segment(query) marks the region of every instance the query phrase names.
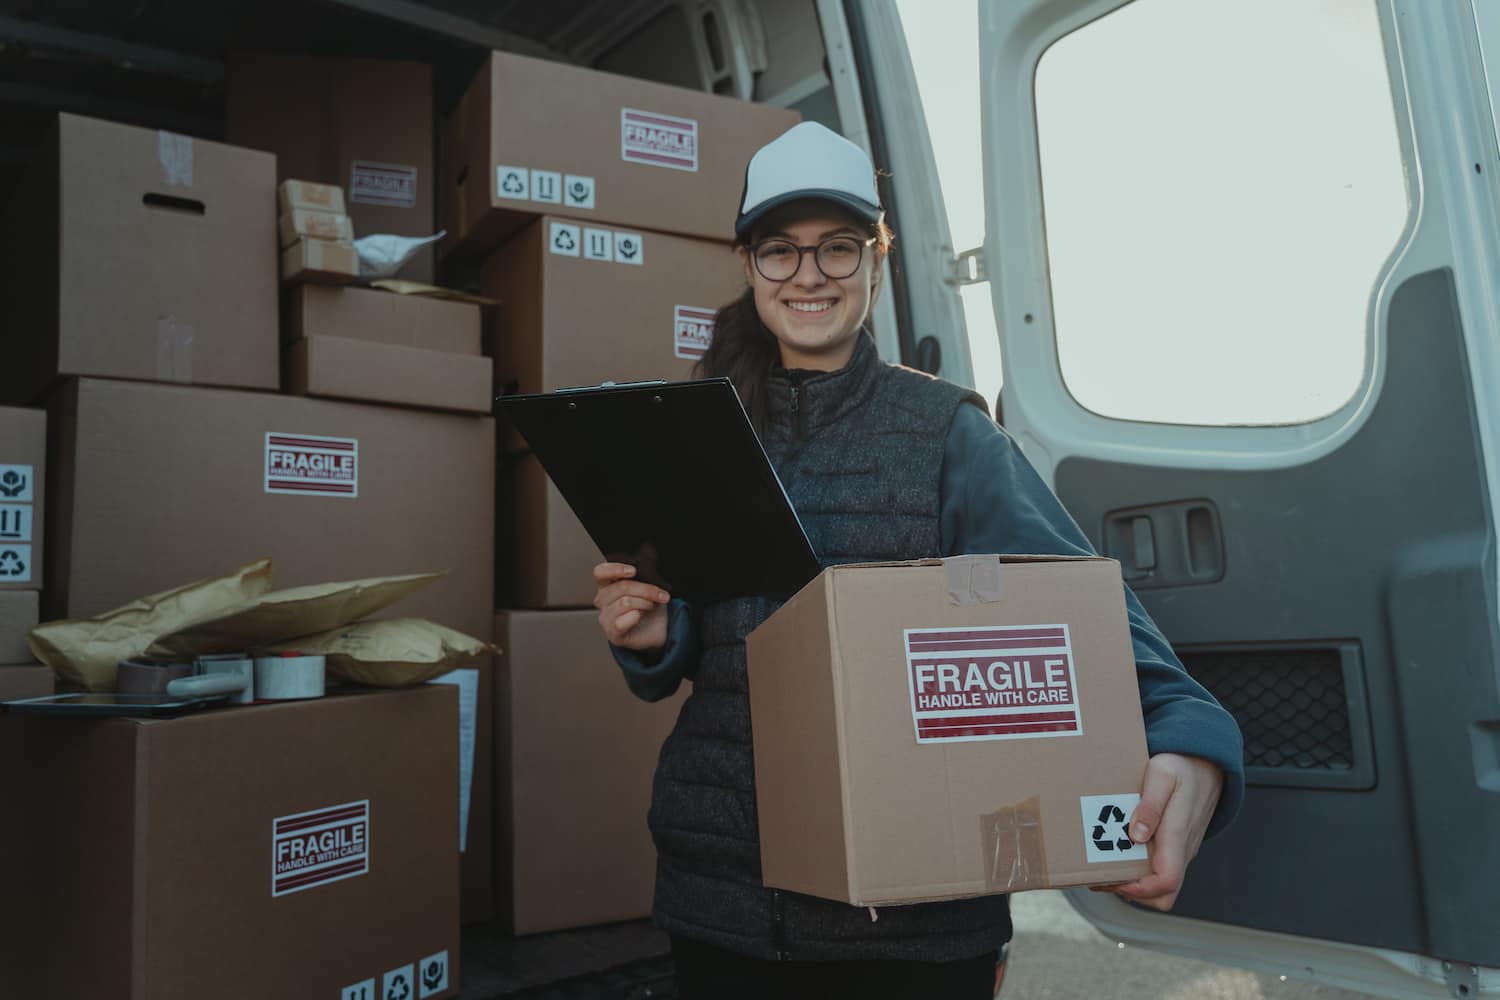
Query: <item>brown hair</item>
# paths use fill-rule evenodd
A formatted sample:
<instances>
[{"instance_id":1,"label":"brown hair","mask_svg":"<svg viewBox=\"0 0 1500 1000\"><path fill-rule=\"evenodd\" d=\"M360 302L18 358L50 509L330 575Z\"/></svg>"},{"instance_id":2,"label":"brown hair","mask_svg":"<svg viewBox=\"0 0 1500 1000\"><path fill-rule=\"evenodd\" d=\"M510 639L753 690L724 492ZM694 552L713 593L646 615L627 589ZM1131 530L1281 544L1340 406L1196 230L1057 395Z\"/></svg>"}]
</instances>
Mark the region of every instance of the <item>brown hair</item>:
<instances>
[{"instance_id":1,"label":"brown hair","mask_svg":"<svg viewBox=\"0 0 1500 1000\"><path fill-rule=\"evenodd\" d=\"M693 368L694 376L700 378L728 377L734 385L757 433L763 432L768 416L765 383L780 357L777 340L759 317L753 287L748 286L739 296L718 310L712 338L706 352ZM870 226L870 234L875 238L883 259L894 239L894 233L883 221Z\"/></svg>"}]
</instances>

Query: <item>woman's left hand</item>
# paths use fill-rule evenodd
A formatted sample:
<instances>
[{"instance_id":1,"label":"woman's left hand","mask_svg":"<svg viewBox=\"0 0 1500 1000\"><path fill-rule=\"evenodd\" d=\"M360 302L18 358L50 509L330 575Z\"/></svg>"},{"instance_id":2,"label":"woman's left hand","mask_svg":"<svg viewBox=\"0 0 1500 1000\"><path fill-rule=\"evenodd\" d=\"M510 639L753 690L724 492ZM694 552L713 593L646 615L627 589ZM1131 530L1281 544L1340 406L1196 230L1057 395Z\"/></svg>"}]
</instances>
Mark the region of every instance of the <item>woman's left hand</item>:
<instances>
[{"instance_id":1,"label":"woman's left hand","mask_svg":"<svg viewBox=\"0 0 1500 1000\"><path fill-rule=\"evenodd\" d=\"M1152 873L1137 880L1107 888L1127 900L1168 912L1176 902L1189 863L1196 856L1221 794L1224 776L1218 766L1201 758L1163 752L1150 758L1143 784L1142 797L1129 822L1129 836L1137 843L1152 843Z\"/></svg>"}]
</instances>

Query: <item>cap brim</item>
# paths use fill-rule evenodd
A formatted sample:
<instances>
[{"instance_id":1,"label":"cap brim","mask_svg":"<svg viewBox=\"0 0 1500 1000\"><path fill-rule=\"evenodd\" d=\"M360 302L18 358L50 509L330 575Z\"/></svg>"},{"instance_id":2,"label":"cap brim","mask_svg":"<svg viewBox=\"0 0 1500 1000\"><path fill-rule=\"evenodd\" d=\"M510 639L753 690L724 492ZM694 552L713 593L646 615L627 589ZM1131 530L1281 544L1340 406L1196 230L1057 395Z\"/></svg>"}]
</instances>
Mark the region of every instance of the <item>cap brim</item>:
<instances>
[{"instance_id":1,"label":"cap brim","mask_svg":"<svg viewBox=\"0 0 1500 1000\"><path fill-rule=\"evenodd\" d=\"M883 209L845 192L831 189L806 189L782 194L768 199L747 212L740 215L735 224L736 237L742 242L748 238L755 225L768 214L785 205L798 201L817 200L830 202L850 212L863 222L873 225L881 221L884 214Z\"/></svg>"}]
</instances>

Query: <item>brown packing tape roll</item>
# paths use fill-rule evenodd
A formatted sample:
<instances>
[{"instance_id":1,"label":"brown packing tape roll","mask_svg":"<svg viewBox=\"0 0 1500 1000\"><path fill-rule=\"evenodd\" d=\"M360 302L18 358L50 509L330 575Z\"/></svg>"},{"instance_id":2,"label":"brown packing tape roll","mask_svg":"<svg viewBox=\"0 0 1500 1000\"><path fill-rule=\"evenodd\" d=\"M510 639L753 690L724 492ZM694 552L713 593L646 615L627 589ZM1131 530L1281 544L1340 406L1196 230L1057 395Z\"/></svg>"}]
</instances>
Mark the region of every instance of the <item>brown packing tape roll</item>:
<instances>
[{"instance_id":1,"label":"brown packing tape roll","mask_svg":"<svg viewBox=\"0 0 1500 1000\"><path fill-rule=\"evenodd\" d=\"M998 555L961 555L942 559L946 577L949 603L960 606L998 602L1001 598L1001 574L1000 559Z\"/></svg>"},{"instance_id":2,"label":"brown packing tape roll","mask_svg":"<svg viewBox=\"0 0 1500 1000\"><path fill-rule=\"evenodd\" d=\"M1047 883L1047 868L1039 797L1032 797L1021 802L981 816L981 842L983 846L987 888L993 891L1005 892L1044 887Z\"/></svg>"}]
</instances>

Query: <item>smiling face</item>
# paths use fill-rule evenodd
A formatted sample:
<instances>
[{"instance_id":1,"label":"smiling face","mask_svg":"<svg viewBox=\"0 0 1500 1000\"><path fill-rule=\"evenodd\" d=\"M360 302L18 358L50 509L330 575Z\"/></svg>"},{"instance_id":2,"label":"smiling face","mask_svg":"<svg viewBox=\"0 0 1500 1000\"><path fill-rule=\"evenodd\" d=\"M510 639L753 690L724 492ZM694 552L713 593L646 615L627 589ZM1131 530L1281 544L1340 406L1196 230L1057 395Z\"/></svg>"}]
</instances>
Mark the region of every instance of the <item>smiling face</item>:
<instances>
[{"instance_id":1,"label":"smiling face","mask_svg":"<svg viewBox=\"0 0 1500 1000\"><path fill-rule=\"evenodd\" d=\"M826 202L798 202L773 215L753 234L751 251L741 250L760 319L778 342L783 367L832 371L843 367L853 354L858 333L869 313L880 278L884 249L879 242L868 244L870 229ZM849 242L860 248L858 265L848 277L828 278L818 267L813 250L804 251L795 272L783 282L766 279L752 260L753 248L775 238L801 247L814 247L835 237L844 237L848 242L831 246L825 254L825 268L840 273L839 257L848 260ZM782 246L781 256L789 252Z\"/></svg>"}]
</instances>

